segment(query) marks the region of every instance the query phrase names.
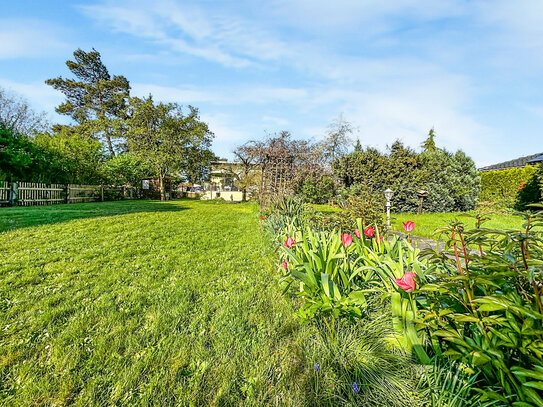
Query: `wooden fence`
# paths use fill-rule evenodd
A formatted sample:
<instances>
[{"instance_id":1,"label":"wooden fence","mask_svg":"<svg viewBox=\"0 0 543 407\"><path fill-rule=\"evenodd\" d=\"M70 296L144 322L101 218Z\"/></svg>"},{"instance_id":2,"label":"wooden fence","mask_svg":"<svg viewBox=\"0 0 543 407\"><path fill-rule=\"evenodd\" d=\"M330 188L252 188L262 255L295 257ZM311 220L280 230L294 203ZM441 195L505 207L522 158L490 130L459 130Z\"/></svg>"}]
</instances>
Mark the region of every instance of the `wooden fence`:
<instances>
[{"instance_id":1,"label":"wooden fence","mask_svg":"<svg viewBox=\"0 0 543 407\"><path fill-rule=\"evenodd\" d=\"M72 203L95 202L109 200L136 199L140 197L139 191L135 187L117 186L91 185L67 184L48 184L42 183L20 182L9 183L5 181L0 181L0 205L21 206L52 205L50 204Z\"/></svg>"},{"instance_id":2,"label":"wooden fence","mask_svg":"<svg viewBox=\"0 0 543 407\"><path fill-rule=\"evenodd\" d=\"M9 204L10 192L10 188L9 184L5 181L0 181L0 205L4 205Z\"/></svg>"}]
</instances>

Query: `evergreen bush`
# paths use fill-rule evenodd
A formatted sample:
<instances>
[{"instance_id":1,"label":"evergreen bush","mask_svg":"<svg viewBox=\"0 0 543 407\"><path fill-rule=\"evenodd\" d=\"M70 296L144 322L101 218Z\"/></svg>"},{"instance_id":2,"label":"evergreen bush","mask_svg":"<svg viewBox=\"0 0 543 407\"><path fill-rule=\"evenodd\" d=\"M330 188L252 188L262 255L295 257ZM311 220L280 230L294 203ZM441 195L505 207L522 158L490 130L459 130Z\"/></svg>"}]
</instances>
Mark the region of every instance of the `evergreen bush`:
<instances>
[{"instance_id":1,"label":"evergreen bush","mask_svg":"<svg viewBox=\"0 0 543 407\"><path fill-rule=\"evenodd\" d=\"M481 189L480 202L492 202L503 208L513 208L518 198L519 193L533 177L536 171L536 167L532 166L525 166L527 167L484 172L480 173L481 177Z\"/></svg>"},{"instance_id":2,"label":"evergreen bush","mask_svg":"<svg viewBox=\"0 0 543 407\"><path fill-rule=\"evenodd\" d=\"M480 189L480 177L476 170L473 160L461 151L453 153L438 149L418 153L399 142L395 142L385 154L373 148L356 151L336 161L333 165L333 171L347 190L361 186L370 193L382 195L385 189L390 188L394 191L392 203L396 210L403 212L413 212L417 211L419 203L417 192L422 189L430 192L423 205L423 210L430 212L464 211L473 209L476 205Z\"/></svg>"}]
</instances>

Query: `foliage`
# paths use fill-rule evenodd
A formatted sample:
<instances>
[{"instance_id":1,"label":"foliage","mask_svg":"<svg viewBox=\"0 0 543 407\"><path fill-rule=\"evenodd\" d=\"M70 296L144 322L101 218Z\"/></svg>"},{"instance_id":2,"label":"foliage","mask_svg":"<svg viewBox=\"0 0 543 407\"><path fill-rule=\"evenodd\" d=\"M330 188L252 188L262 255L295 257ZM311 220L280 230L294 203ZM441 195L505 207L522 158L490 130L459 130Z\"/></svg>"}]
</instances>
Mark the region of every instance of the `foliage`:
<instances>
[{"instance_id":1,"label":"foliage","mask_svg":"<svg viewBox=\"0 0 543 407\"><path fill-rule=\"evenodd\" d=\"M201 146L196 144L188 148L187 154L187 158L183 166L183 174L185 181L191 184L203 184L208 178L211 167L211 161L217 160L217 156L210 150L209 146Z\"/></svg>"},{"instance_id":2,"label":"foliage","mask_svg":"<svg viewBox=\"0 0 543 407\"><path fill-rule=\"evenodd\" d=\"M365 190L361 190L358 194L351 196L340 202L341 211L336 214L341 230L352 233L356 227L357 223L357 219L361 219L362 228L369 226L377 227L380 231L385 231L385 222L383 212L383 207L382 200L377 196Z\"/></svg>"},{"instance_id":3,"label":"foliage","mask_svg":"<svg viewBox=\"0 0 543 407\"><path fill-rule=\"evenodd\" d=\"M428 152L433 152L438 151L435 141L435 133L434 128L433 128L429 130L428 137L422 144L423 151Z\"/></svg>"},{"instance_id":4,"label":"foliage","mask_svg":"<svg viewBox=\"0 0 543 407\"><path fill-rule=\"evenodd\" d=\"M415 235L436 240L443 238L441 228L453 221L468 216L482 216L491 218L485 224L488 228L497 229L520 229L525 221L521 216L510 214L499 212L501 213L492 212L478 208L477 210L465 212L437 213L424 213L417 215L406 213L392 214L391 224L393 229L399 231L403 231L402 223L411 220L415 221L416 225Z\"/></svg>"},{"instance_id":5,"label":"foliage","mask_svg":"<svg viewBox=\"0 0 543 407\"><path fill-rule=\"evenodd\" d=\"M534 172L530 178L527 182L520 185L515 205L515 209L520 210L525 210L530 209L530 205L536 203L543 201L543 165L539 164L535 167Z\"/></svg>"},{"instance_id":6,"label":"foliage","mask_svg":"<svg viewBox=\"0 0 543 407\"><path fill-rule=\"evenodd\" d=\"M37 145L27 136L17 133L12 130L7 128L0 124L0 179L6 180L11 182L16 181L43 182L59 182L55 178L56 174L64 175L56 155Z\"/></svg>"},{"instance_id":7,"label":"foliage","mask_svg":"<svg viewBox=\"0 0 543 407\"><path fill-rule=\"evenodd\" d=\"M425 371L421 376L419 386L421 399L425 400L428 407L450 407L481 406L480 395L475 390L477 383L477 375L466 373L467 367L458 363L452 362L441 357L435 357L433 365L424 367Z\"/></svg>"},{"instance_id":8,"label":"foliage","mask_svg":"<svg viewBox=\"0 0 543 407\"><path fill-rule=\"evenodd\" d=\"M34 139L35 145L42 148L56 158L50 162L50 166L46 171L49 175L50 182L63 183L90 184L96 184L101 183L101 168L104 157L101 143L87 136L74 132L72 128L67 126L62 126L57 133L45 133L37 134Z\"/></svg>"},{"instance_id":9,"label":"foliage","mask_svg":"<svg viewBox=\"0 0 543 407\"><path fill-rule=\"evenodd\" d=\"M312 170L300 171L297 176L297 181L294 192L298 194L307 202L315 204L324 203L335 196L336 185L332 176L320 170Z\"/></svg>"},{"instance_id":10,"label":"foliage","mask_svg":"<svg viewBox=\"0 0 543 407\"><path fill-rule=\"evenodd\" d=\"M102 175L104 182L110 185L128 185L138 187L140 187L142 179L148 178L152 171L144 161L140 158L131 153L125 153L112 157L105 161L102 167Z\"/></svg>"},{"instance_id":11,"label":"foliage","mask_svg":"<svg viewBox=\"0 0 543 407\"><path fill-rule=\"evenodd\" d=\"M496 203L499 207L506 208L514 208L519 193L533 177L536 170L535 166L527 166L522 168L516 168L504 170L489 171L480 173L481 179L481 190L480 201L487 201Z\"/></svg>"},{"instance_id":12,"label":"foliage","mask_svg":"<svg viewBox=\"0 0 543 407\"><path fill-rule=\"evenodd\" d=\"M462 211L471 210L476 206L480 190L480 178L472 159L468 157L461 151L456 152L454 155L446 151L439 150L426 152L421 155L426 173L422 189L429 191L429 195L424 199L423 210L431 212L441 212Z\"/></svg>"},{"instance_id":13,"label":"foliage","mask_svg":"<svg viewBox=\"0 0 543 407\"><path fill-rule=\"evenodd\" d=\"M31 108L28 101L16 95L8 93L7 91L0 87L0 124L11 130L15 133L21 134L29 136L37 132L41 132L46 131L49 127L45 112L37 113Z\"/></svg>"},{"instance_id":14,"label":"foliage","mask_svg":"<svg viewBox=\"0 0 543 407\"><path fill-rule=\"evenodd\" d=\"M388 319L382 315L376 315L371 320L358 322L353 324L342 321L336 326L334 334L330 335L325 323L316 323L316 332L302 344L310 362L308 368L311 379L310 384L312 391L304 404L310 406L408 406L418 406L422 404L416 394L416 369L408 355L397 348L391 340L393 336ZM359 390L357 395L353 390L353 383L357 383Z\"/></svg>"},{"instance_id":15,"label":"foliage","mask_svg":"<svg viewBox=\"0 0 543 407\"><path fill-rule=\"evenodd\" d=\"M66 64L70 71L75 75L75 79L65 79L61 77L45 80L47 84L66 95L66 101L56 108L57 113L68 115L74 119L79 125L78 132L86 132L94 138L104 137L107 143L109 154L115 155L112 138L121 136L120 121L129 96L130 86L128 80L122 75L111 76L102 61L100 53L94 49L89 52L78 49L73 53L75 61L67 60Z\"/></svg>"},{"instance_id":16,"label":"foliage","mask_svg":"<svg viewBox=\"0 0 543 407\"><path fill-rule=\"evenodd\" d=\"M187 167L187 163L196 153L209 149L213 135L209 130L207 124L200 120L198 110L190 105L188 109L188 114L184 114L180 106L172 103L167 104L159 103L155 104L151 97L145 99L135 98L130 99L130 115L126 122L127 131L126 136L130 152L139 158L153 170L153 175L157 177L160 183L161 199L165 201L165 192L164 179L167 175L177 173L183 174Z\"/></svg>"},{"instance_id":17,"label":"foliage","mask_svg":"<svg viewBox=\"0 0 543 407\"><path fill-rule=\"evenodd\" d=\"M480 180L475 168L474 162L461 151L454 154L441 150L423 152L419 154L412 150L403 146L401 142L394 142L385 155L372 147L361 151L356 151L334 162L333 167L334 173L346 188L359 185L372 193L382 194L386 188L391 188L394 192L392 204L395 209L401 212L417 212L419 201L417 193L422 188L430 193L424 202L423 209L430 212L470 210L475 207L480 187Z\"/></svg>"},{"instance_id":18,"label":"foliage","mask_svg":"<svg viewBox=\"0 0 543 407\"><path fill-rule=\"evenodd\" d=\"M524 229L520 232L495 230L482 227L485 218L479 218L475 229L466 231L461 223L454 222L444 230L450 234L447 253L428 253L434 263L439 266L440 271L433 276L433 281L422 285L420 291L425 295L418 301L425 306L420 310L421 320L431 332L435 345L439 344L442 352L450 357L466 364L479 373L484 383L480 391L484 399L496 400L501 405L543 405L543 325L543 309L540 283L543 277L543 248L542 233L535 230L534 226L543 226L543 210L534 215L528 213Z\"/></svg>"}]
</instances>

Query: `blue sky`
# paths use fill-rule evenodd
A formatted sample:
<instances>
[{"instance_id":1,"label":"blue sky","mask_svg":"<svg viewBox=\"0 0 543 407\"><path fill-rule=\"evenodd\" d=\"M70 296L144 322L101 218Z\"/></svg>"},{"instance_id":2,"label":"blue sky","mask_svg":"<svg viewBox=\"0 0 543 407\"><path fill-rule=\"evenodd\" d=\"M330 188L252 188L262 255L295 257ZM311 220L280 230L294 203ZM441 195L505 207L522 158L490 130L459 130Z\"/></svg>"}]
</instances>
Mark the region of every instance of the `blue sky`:
<instances>
[{"instance_id":1,"label":"blue sky","mask_svg":"<svg viewBox=\"0 0 543 407\"><path fill-rule=\"evenodd\" d=\"M234 146L269 133L288 129L297 137L320 139L331 121L341 113L358 128L355 136L365 145L383 148L397 139L417 148L431 127L435 128L438 146L466 151L481 166L543 151L543 1L375 0L176 1L170 0L142 1L85 1L26 0L0 2L0 85L27 97L36 109L49 111L53 120L65 120L54 113L54 107L61 102L63 96L44 84L46 78L71 75L64 64L75 49L96 47L111 74L124 74L131 82L133 95L153 94L155 99L197 106L215 134L214 152L228 158Z\"/></svg>"}]
</instances>

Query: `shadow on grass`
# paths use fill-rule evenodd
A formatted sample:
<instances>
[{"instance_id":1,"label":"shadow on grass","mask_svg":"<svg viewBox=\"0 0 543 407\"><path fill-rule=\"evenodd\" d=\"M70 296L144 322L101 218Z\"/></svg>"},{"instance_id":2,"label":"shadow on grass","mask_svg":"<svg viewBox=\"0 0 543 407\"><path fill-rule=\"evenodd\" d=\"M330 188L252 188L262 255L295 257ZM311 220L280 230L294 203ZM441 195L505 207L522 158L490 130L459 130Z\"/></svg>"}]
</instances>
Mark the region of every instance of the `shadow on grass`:
<instances>
[{"instance_id":1,"label":"shadow on grass","mask_svg":"<svg viewBox=\"0 0 543 407\"><path fill-rule=\"evenodd\" d=\"M27 227L65 222L70 220L121 215L135 213L168 212L175 212L190 209L182 204L183 200L170 201L164 202L149 200L136 200L132 201L118 201L93 203L63 204L45 206L13 207L0 208L0 232L3 232Z\"/></svg>"}]
</instances>

